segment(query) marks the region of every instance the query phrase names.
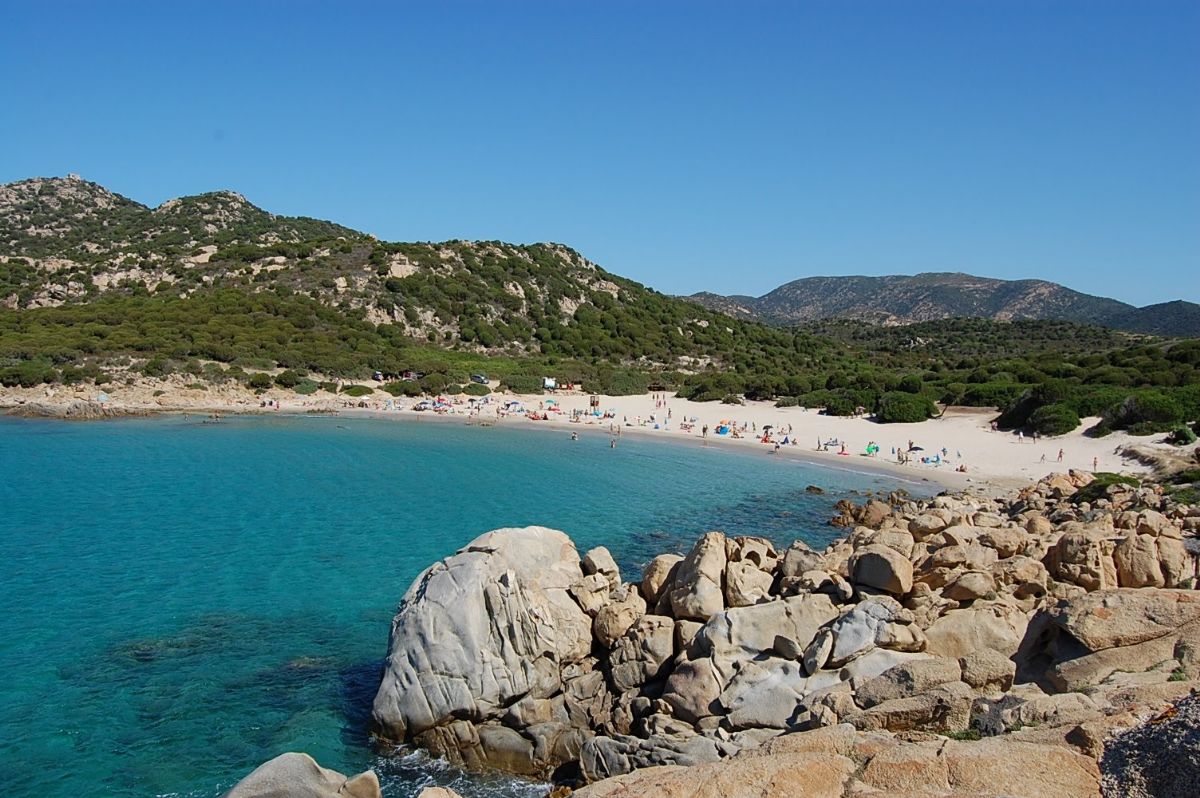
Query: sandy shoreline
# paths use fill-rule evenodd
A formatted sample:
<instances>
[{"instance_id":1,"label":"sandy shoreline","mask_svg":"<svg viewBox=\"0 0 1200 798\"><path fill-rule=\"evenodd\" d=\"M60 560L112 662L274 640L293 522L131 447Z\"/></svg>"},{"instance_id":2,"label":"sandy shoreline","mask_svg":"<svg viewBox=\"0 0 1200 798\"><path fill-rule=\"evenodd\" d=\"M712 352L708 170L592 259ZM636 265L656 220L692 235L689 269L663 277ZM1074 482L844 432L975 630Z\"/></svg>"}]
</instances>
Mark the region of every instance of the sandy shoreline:
<instances>
[{"instance_id":1,"label":"sandy shoreline","mask_svg":"<svg viewBox=\"0 0 1200 798\"><path fill-rule=\"evenodd\" d=\"M737 448L796 459L828 468L890 475L906 481L932 482L947 489L1008 490L1033 482L1047 474L1071 469L1137 472L1146 468L1118 453L1127 444L1151 445L1150 440L1117 433L1099 439L1082 435L1091 421L1067 435L1036 441L989 427L996 412L977 408L950 408L942 417L915 424L880 425L868 419L824 416L812 409L775 407L773 402L748 402L743 405L691 402L667 393L597 398L598 408L591 407L591 395L575 391L542 396L490 395L484 405L472 408L466 396L445 397L450 403L443 413L413 410L419 399L395 398L381 391L360 399L323 392L306 396L277 388L258 395L239 386L187 387L177 377L159 381L145 379L103 390L90 386L0 389L0 411L32 406L63 408L79 402L97 402L117 412L136 413L306 414L325 413L392 419L438 418L465 423L494 423L510 428L560 428L583 435L631 434L679 443ZM547 420L530 420L524 412L503 409L505 403L514 402ZM896 462L900 453L908 452L910 442L921 449L910 453L906 465ZM739 429L738 436L715 433L722 424ZM870 442L879 446L876 456L863 455ZM765 426L772 427L768 443L762 442ZM837 442L825 449L817 443Z\"/></svg>"}]
</instances>

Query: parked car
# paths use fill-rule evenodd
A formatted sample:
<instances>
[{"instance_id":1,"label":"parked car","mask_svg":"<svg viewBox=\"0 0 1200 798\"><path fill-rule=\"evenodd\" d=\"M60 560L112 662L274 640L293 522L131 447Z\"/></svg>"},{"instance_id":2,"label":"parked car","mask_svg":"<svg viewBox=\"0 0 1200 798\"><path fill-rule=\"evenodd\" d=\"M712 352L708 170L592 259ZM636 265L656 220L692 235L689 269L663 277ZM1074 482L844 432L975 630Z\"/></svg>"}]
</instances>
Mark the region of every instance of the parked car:
<instances>
[{"instance_id":1,"label":"parked car","mask_svg":"<svg viewBox=\"0 0 1200 798\"><path fill-rule=\"evenodd\" d=\"M470 377L470 381L473 383L484 385L488 384L488 379L486 375L482 374L471 374Z\"/></svg>"}]
</instances>

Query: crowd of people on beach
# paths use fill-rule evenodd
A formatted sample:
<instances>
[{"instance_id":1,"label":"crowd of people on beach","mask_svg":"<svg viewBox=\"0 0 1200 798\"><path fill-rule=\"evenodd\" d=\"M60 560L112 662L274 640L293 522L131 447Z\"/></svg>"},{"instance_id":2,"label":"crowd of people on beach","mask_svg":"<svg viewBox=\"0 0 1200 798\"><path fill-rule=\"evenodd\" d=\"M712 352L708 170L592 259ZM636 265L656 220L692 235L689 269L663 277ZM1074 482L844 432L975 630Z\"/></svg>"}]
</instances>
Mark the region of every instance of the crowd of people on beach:
<instances>
[{"instance_id":1,"label":"crowd of people on beach","mask_svg":"<svg viewBox=\"0 0 1200 798\"><path fill-rule=\"evenodd\" d=\"M695 415L676 416L672 395L652 392L653 413L629 415L620 413L617 407L600 407L598 396L592 396L588 406L566 409L572 402L558 395L538 398L535 405L531 398L495 393L485 396L441 395L418 398L339 398L341 407L384 413L407 412L465 416L468 423L489 424L510 418L541 422L555 421L604 427L610 439L610 447L615 449L622 428L666 432L698 437L707 445L710 440L740 440L761 444L770 453L799 450L801 444L793 424L759 424L757 420L723 419L705 422ZM968 471L962 451L944 446L928 450L911 439L902 444L885 444L873 439L860 446L836 436L817 436L812 452L847 457L881 458L902 466L949 468L961 473ZM1040 443L1042 439L1035 433L1027 436L1020 430L1011 433L1015 444ZM260 401L260 408L281 410L279 399L265 398ZM1065 463L1066 451L1059 447L1054 459L1057 464ZM1040 464L1048 464L1049 454L1040 453ZM1092 458L1093 471L1099 468L1098 458ZM570 433L572 440L580 440L578 431ZM998 434L1003 434L993 422L990 428Z\"/></svg>"}]
</instances>

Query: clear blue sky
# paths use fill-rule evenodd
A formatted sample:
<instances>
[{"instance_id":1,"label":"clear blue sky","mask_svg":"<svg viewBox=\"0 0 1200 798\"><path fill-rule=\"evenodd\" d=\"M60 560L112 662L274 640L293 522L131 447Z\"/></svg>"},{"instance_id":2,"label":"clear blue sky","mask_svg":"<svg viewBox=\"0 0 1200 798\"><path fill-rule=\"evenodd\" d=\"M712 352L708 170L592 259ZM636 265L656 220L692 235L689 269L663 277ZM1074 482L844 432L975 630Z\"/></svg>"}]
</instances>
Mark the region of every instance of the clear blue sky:
<instances>
[{"instance_id":1,"label":"clear blue sky","mask_svg":"<svg viewBox=\"0 0 1200 798\"><path fill-rule=\"evenodd\" d=\"M0 0L0 181L74 172L151 206L178 195L229 187L271 211L332 219L390 240L491 239L564 242L611 270L668 292L761 293L799 276L956 270L1007 278L1038 277L1141 304L1175 298L1200 300L1200 2L1049 0L818 2L360 2L76 2Z\"/></svg>"}]
</instances>

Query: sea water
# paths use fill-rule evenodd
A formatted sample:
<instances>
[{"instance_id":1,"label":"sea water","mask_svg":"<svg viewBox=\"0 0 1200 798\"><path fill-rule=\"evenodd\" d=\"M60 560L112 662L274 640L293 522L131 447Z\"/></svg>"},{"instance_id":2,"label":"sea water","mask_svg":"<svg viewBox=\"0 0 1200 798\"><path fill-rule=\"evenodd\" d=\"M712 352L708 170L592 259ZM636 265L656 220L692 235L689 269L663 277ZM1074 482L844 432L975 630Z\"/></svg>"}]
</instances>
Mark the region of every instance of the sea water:
<instances>
[{"instance_id":1,"label":"sea water","mask_svg":"<svg viewBox=\"0 0 1200 798\"><path fill-rule=\"evenodd\" d=\"M826 524L836 501L855 492L893 489L897 480L810 465L758 451L666 444L626 435L613 450L605 433L585 429L577 442L566 431L472 427L449 423L304 417L234 418L215 423L174 417L89 423L0 419L0 759L7 796L218 796L258 764L285 751L306 751L325 766L351 773L376 767L388 796L408 796L431 784L451 785L467 795L530 796L543 788L507 778L467 775L421 754L383 748L369 737L369 715L396 603L418 572L491 528L540 524L567 531L582 551L601 543L612 550L628 580L657 552L683 552L706 529L767 536L784 545L798 537L820 547L837 533ZM820 496L805 491L810 483L826 489Z\"/></svg>"}]
</instances>

